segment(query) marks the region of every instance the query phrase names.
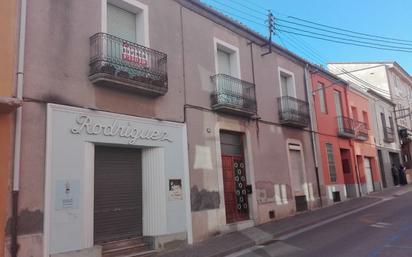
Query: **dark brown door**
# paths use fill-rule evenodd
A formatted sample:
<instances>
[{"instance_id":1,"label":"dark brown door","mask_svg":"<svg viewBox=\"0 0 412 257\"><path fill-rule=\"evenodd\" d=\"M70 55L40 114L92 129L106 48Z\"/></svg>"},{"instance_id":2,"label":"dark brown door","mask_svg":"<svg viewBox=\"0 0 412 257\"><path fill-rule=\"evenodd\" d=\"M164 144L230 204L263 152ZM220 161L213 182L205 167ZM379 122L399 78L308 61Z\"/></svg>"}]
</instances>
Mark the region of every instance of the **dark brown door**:
<instances>
[{"instance_id":1,"label":"dark brown door","mask_svg":"<svg viewBox=\"0 0 412 257\"><path fill-rule=\"evenodd\" d=\"M246 188L247 184L246 177L245 166L244 161L242 157L236 156L222 155L223 178L224 182L224 195L225 199L226 219L226 223L231 223L243 220L249 219L249 214L248 197Z\"/></svg>"},{"instance_id":2,"label":"dark brown door","mask_svg":"<svg viewBox=\"0 0 412 257\"><path fill-rule=\"evenodd\" d=\"M142 182L141 151L138 149L101 146L95 146L95 153L94 198L94 241L98 243L102 242L134 237L142 235Z\"/></svg>"}]
</instances>

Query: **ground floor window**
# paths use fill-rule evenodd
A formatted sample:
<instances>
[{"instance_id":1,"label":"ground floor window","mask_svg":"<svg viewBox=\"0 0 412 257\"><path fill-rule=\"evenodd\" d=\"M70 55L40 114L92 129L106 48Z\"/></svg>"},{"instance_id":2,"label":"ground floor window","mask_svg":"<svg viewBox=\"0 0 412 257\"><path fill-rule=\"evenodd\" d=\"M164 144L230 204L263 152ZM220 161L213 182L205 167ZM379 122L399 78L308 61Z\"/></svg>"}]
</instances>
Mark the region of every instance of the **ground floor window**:
<instances>
[{"instance_id":1,"label":"ground floor window","mask_svg":"<svg viewBox=\"0 0 412 257\"><path fill-rule=\"evenodd\" d=\"M328 161L328 166L329 174L331 182L336 182L337 180L336 169L334 157L333 152L333 145L329 143L326 143L326 149Z\"/></svg>"}]
</instances>

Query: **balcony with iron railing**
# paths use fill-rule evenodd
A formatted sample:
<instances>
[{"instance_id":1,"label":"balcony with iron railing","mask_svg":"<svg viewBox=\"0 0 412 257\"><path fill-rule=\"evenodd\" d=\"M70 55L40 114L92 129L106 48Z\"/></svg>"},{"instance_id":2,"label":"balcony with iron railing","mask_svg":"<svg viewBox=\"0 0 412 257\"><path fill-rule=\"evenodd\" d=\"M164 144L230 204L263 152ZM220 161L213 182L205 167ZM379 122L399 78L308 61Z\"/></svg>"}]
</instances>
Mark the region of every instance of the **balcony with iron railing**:
<instances>
[{"instance_id":1,"label":"balcony with iron railing","mask_svg":"<svg viewBox=\"0 0 412 257\"><path fill-rule=\"evenodd\" d=\"M237 115L249 117L256 115L257 109L256 105L255 86L253 83L247 82L230 76L225 74L217 74L210 77L215 89L211 95L211 106L213 110L227 113Z\"/></svg>"},{"instance_id":2,"label":"balcony with iron railing","mask_svg":"<svg viewBox=\"0 0 412 257\"><path fill-rule=\"evenodd\" d=\"M338 130L338 134L340 137L347 138L355 138L354 120L348 117L342 116L338 116L337 118Z\"/></svg>"},{"instance_id":3,"label":"balcony with iron railing","mask_svg":"<svg viewBox=\"0 0 412 257\"><path fill-rule=\"evenodd\" d=\"M383 137L384 142L388 143L392 143L395 142L395 136L394 131L392 127L384 127L383 129L384 135L384 139Z\"/></svg>"},{"instance_id":4,"label":"balcony with iron railing","mask_svg":"<svg viewBox=\"0 0 412 257\"><path fill-rule=\"evenodd\" d=\"M369 139L369 135L368 131L369 129L367 123L355 120L354 121L354 127L356 135L356 139L362 141L366 141Z\"/></svg>"},{"instance_id":5,"label":"balcony with iron railing","mask_svg":"<svg viewBox=\"0 0 412 257\"><path fill-rule=\"evenodd\" d=\"M283 96L278 98L278 102L279 122L284 125L295 127L303 128L308 126L310 121L309 106L308 102L300 100L290 96Z\"/></svg>"},{"instance_id":6,"label":"balcony with iron railing","mask_svg":"<svg viewBox=\"0 0 412 257\"><path fill-rule=\"evenodd\" d=\"M103 86L108 86L121 89L128 89L146 96L159 96L164 95L168 91L167 64L167 55L163 53L140 45L117 37L106 33L97 33L90 38L90 72L89 77L90 81L96 85Z\"/></svg>"}]
</instances>

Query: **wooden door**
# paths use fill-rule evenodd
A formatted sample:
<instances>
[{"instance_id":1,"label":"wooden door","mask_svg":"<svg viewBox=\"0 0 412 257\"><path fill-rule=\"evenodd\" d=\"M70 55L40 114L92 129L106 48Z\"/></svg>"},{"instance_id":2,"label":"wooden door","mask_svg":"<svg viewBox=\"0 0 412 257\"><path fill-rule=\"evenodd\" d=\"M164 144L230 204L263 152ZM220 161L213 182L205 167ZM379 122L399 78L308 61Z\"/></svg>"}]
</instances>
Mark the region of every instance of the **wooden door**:
<instances>
[{"instance_id":1,"label":"wooden door","mask_svg":"<svg viewBox=\"0 0 412 257\"><path fill-rule=\"evenodd\" d=\"M225 210L226 208L226 222L231 223L249 219L249 214L248 197L246 188L247 184L244 159L240 156L222 155L223 178L224 184Z\"/></svg>"}]
</instances>

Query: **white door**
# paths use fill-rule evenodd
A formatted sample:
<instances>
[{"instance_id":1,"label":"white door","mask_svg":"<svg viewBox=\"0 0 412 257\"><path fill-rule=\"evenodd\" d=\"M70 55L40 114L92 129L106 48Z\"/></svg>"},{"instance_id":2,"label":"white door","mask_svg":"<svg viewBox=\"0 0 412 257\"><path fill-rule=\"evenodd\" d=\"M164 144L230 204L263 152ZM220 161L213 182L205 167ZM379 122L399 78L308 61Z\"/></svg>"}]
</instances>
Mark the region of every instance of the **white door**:
<instances>
[{"instance_id":1,"label":"white door","mask_svg":"<svg viewBox=\"0 0 412 257\"><path fill-rule=\"evenodd\" d=\"M338 124L339 130L343 130L344 121L342 116L341 99L340 92L338 91L334 91L333 93L334 97L336 113L336 116L341 118L338 118Z\"/></svg>"},{"instance_id":2,"label":"white door","mask_svg":"<svg viewBox=\"0 0 412 257\"><path fill-rule=\"evenodd\" d=\"M132 42L136 42L136 14L110 4L108 4L107 9L107 30L109 34L113 35L118 37Z\"/></svg>"},{"instance_id":3,"label":"white door","mask_svg":"<svg viewBox=\"0 0 412 257\"><path fill-rule=\"evenodd\" d=\"M290 173L292 190L295 192L303 193L304 192L304 188L303 187L305 182L303 166L303 163L301 155L301 151L292 149L289 150L290 156L290 161L291 171Z\"/></svg>"},{"instance_id":4,"label":"white door","mask_svg":"<svg viewBox=\"0 0 412 257\"><path fill-rule=\"evenodd\" d=\"M372 174L371 163L370 158L364 158L364 166L366 182L367 193L373 192L373 185Z\"/></svg>"},{"instance_id":5,"label":"white door","mask_svg":"<svg viewBox=\"0 0 412 257\"><path fill-rule=\"evenodd\" d=\"M225 96L227 101L230 103L240 107L243 106L243 89L242 84L237 81L230 78L224 77L220 77L217 84L218 90L222 90L226 92ZM218 67L218 73L228 75L232 77L238 77L234 73L231 53L224 51L220 49L217 49Z\"/></svg>"},{"instance_id":6,"label":"white door","mask_svg":"<svg viewBox=\"0 0 412 257\"><path fill-rule=\"evenodd\" d=\"M223 74L230 75L231 77L231 71L230 54L224 51L218 49L217 51L218 63L218 73Z\"/></svg>"}]
</instances>

